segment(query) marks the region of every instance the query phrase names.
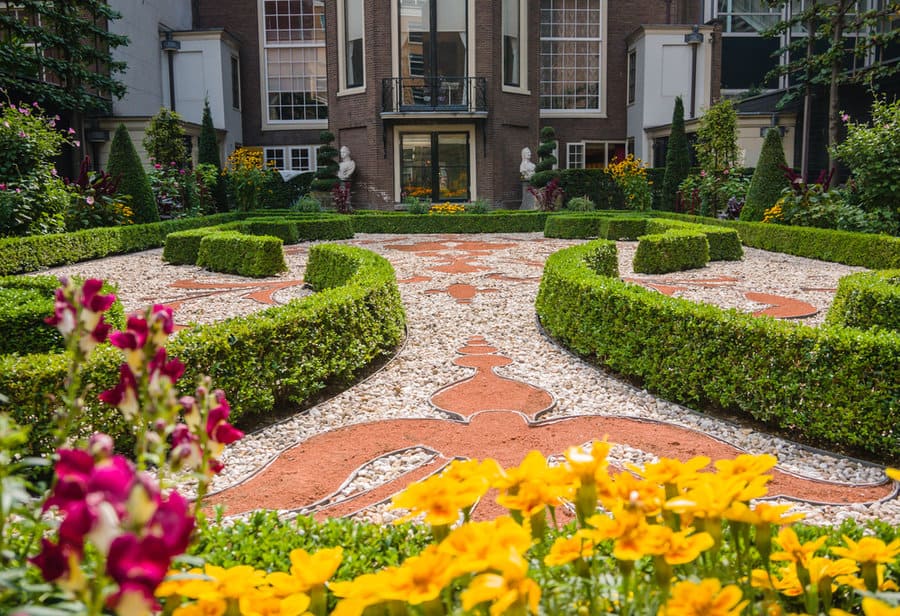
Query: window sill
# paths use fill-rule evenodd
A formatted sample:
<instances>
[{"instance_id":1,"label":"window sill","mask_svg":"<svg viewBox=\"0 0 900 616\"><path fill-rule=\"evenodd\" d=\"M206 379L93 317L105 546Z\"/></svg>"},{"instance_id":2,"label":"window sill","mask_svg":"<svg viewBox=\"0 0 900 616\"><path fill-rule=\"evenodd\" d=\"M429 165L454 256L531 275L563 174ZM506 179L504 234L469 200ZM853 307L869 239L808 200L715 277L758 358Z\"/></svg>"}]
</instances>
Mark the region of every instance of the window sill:
<instances>
[{"instance_id":1,"label":"window sill","mask_svg":"<svg viewBox=\"0 0 900 616\"><path fill-rule=\"evenodd\" d=\"M295 130L314 129L327 129L328 125L328 120L308 120L304 121L286 121L279 123L270 121L262 123L261 130L264 131Z\"/></svg>"},{"instance_id":2,"label":"window sill","mask_svg":"<svg viewBox=\"0 0 900 616\"><path fill-rule=\"evenodd\" d=\"M339 90L336 94L338 98L355 95L362 94L366 93L366 85L357 87Z\"/></svg>"},{"instance_id":3,"label":"window sill","mask_svg":"<svg viewBox=\"0 0 900 616\"><path fill-rule=\"evenodd\" d=\"M503 85L501 90L506 93L516 94L523 95L531 95L531 90L517 86L513 86Z\"/></svg>"},{"instance_id":4,"label":"window sill","mask_svg":"<svg viewBox=\"0 0 900 616\"><path fill-rule=\"evenodd\" d=\"M559 110L540 110L540 118L569 118L578 119L582 118L605 119L607 118L607 113L600 111L581 111Z\"/></svg>"}]
</instances>

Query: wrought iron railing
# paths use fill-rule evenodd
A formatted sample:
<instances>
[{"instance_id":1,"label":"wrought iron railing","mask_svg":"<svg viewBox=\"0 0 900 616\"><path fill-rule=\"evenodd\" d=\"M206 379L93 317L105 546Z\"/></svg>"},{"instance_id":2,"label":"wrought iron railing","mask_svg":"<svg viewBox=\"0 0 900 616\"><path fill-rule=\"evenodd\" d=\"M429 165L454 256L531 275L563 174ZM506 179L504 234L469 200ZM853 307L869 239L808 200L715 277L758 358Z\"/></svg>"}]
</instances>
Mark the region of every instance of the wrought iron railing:
<instances>
[{"instance_id":1,"label":"wrought iron railing","mask_svg":"<svg viewBox=\"0 0 900 616\"><path fill-rule=\"evenodd\" d=\"M382 113L450 112L474 113L487 112L487 92L486 79L482 77L403 77L382 79Z\"/></svg>"}]
</instances>

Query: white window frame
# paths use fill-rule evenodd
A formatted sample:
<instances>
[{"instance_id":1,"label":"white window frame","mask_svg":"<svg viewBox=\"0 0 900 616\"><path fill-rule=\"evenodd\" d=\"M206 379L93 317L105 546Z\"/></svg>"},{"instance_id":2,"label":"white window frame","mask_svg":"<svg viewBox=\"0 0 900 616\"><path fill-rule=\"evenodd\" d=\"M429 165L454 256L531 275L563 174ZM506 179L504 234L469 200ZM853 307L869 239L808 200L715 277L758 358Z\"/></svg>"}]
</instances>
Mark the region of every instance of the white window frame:
<instances>
[{"instance_id":1,"label":"white window frame","mask_svg":"<svg viewBox=\"0 0 900 616\"><path fill-rule=\"evenodd\" d=\"M346 8L346 0L336 0L338 36L338 56L339 86L337 97L362 93L366 92L366 41L365 22L366 0L360 0L362 15L362 46L363 50L362 63L362 86L348 87L346 71Z\"/></svg>"},{"instance_id":2,"label":"white window frame","mask_svg":"<svg viewBox=\"0 0 900 616\"><path fill-rule=\"evenodd\" d=\"M286 146L263 146L263 158L265 163L271 160L270 155L277 151L284 162L284 167L274 167L280 171L293 171L301 173L313 172L317 170L317 154L318 146L312 145L290 145ZM294 150L305 150L308 154L310 163L308 168L293 165L293 156Z\"/></svg>"},{"instance_id":3,"label":"white window frame","mask_svg":"<svg viewBox=\"0 0 900 616\"><path fill-rule=\"evenodd\" d=\"M626 105L630 106L635 104L637 97L637 49L633 48L627 51L626 58Z\"/></svg>"},{"instance_id":4,"label":"white window frame","mask_svg":"<svg viewBox=\"0 0 900 616\"><path fill-rule=\"evenodd\" d=\"M230 68L235 70L231 70L232 89L231 87L232 97L232 105L233 109L240 111L242 107L241 103L242 91L240 64L239 57L231 53L230 58ZM233 98L236 92L237 98Z\"/></svg>"},{"instance_id":5,"label":"white window frame","mask_svg":"<svg viewBox=\"0 0 900 616\"><path fill-rule=\"evenodd\" d=\"M513 2L519 1L519 9L518 13L519 19L519 85L514 86L503 83L501 88L505 92L529 95L531 94L528 82L528 50L529 46L528 11L528 0L506 0ZM501 72L501 76L505 77L505 52L503 44L503 32L506 28L501 26L501 57L502 61Z\"/></svg>"},{"instance_id":6,"label":"white window frame","mask_svg":"<svg viewBox=\"0 0 900 616\"><path fill-rule=\"evenodd\" d=\"M623 140L586 140L578 142L567 142L567 159L566 164L567 168L586 168L586 154L588 146L594 146L603 145L605 166L610 165L610 146L620 145L624 145L626 154L633 153L633 142L629 149L629 139ZM580 159L577 165L572 165L573 156Z\"/></svg>"},{"instance_id":7,"label":"white window frame","mask_svg":"<svg viewBox=\"0 0 900 616\"><path fill-rule=\"evenodd\" d=\"M269 120L268 87L268 73L267 50L277 48L325 48L326 44L325 40L313 42L299 42L290 44L280 43L266 43L265 17L265 0L257 0L258 30L259 42L260 92L261 111L260 115L261 131L301 129L328 129L328 120ZM324 4L324 0L312 0L316 2ZM328 90L326 84L326 90L322 93L327 96Z\"/></svg>"},{"instance_id":8,"label":"white window frame","mask_svg":"<svg viewBox=\"0 0 900 616\"><path fill-rule=\"evenodd\" d=\"M400 203L402 194L401 161L401 133L443 132L468 133L469 139L470 202L478 200L477 188L478 184L476 160L476 150L480 145L476 139L477 133L473 124L404 124L395 126L393 132L394 194L394 203Z\"/></svg>"},{"instance_id":9,"label":"white window frame","mask_svg":"<svg viewBox=\"0 0 900 616\"><path fill-rule=\"evenodd\" d=\"M584 142L571 142L567 144L567 153L566 168L584 168L585 160L585 146Z\"/></svg>"},{"instance_id":10,"label":"white window frame","mask_svg":"<svg viewBox=\"0 0 900 616\"><path fill-rule=\"evenodd\" d=\"M600 18L601 22L600 43L600 55L599 76L598 109L583 110L549 109L540 108L540 118L607 118L607 93L608 89L607 68L608 55L607 50L608 28L608 0L592 0L600 3ZM545 39L541 38L539 44ZM578 39L565 39L569 41ZM541 87L539 82L538 87Z\"/></svg>"}]
</instances>

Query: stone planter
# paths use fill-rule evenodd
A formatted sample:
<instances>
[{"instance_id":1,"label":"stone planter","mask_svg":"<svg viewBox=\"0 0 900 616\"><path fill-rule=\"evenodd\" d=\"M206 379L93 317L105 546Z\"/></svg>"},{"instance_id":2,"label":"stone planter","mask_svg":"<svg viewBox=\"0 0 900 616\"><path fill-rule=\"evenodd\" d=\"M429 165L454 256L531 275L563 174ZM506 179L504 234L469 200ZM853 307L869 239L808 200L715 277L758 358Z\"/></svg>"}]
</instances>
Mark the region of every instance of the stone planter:
<instances>
[{"instance_id":1,"label":"stone planter","mask_svg":"<svg viewBox=\"0 0 900 616\"><path fill-rule=\"evenodd\" d=\"M522 190L522 197L520 210L537 210L537 203L534 195L529 191L530 183L524 180L521 182Z\"/></svg>"}]
</instances>

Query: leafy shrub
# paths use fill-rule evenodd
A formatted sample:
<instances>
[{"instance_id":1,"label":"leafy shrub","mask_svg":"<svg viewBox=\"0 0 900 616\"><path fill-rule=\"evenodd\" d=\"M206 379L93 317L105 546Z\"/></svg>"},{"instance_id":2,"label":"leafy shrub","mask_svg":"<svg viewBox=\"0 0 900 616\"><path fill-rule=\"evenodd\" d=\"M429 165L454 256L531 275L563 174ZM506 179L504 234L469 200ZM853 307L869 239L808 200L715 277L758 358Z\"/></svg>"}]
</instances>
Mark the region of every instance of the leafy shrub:
<instances>
[{"instance_id":1,"label":"leafy shrub","mask_svg":"<svg viewBox=\"0 0 900 616\"><path fill-rule=\"evenodd\" d=\"M641 385L668 399L693 406L710 404L749 416L802 437L811 442L858 448L887 460L900 456L900 431L896 405L900 395L900 335L889 331L871 332L850 328L829 327L813 328L787 322L753 316L663 295L608 277L598 276L584 264L584 246L578 246L552 254L546 263L536 306L541 322L550 334L578 353L592 357L610 369L639 381Z\"/></svg>"},{"instance_id":2,"label":"leafy shrub","mask_svg":"<svg viewBox=\"0 0 900 616\"><path fill-rule=\"evenodd\" d=\"M740 214L740 219L747 221L758 221L762 220L764 212L778 201L784 189L789 187L789 182L782 169L787 165L782 145L782 137L779 129L769 129L766 133L765 140L747 192L746 200Z\"/></svg>"},{"instance_id":3,"label":"leafy shrub","mask_svg":"<svg viewBox=\"0 0 900 616\"><path fill-rule=\"evenodd\" d=\"M235 231L221 231L202 236L197 256L197 265L215 271L235 274L252 277L267 277L287 270L282 248L283 243L280 238L269 236L248 235Z\"/></svg>"},{"instance_id":4,"label":"leafy shrub","mask_svg":"<svg viewBox=\"0 0 900 616\"><path fill-rule=\"evenodd\" d=\"M193 229L171 233L166 236L162 257L164 261L174 265L187 264L196 264L202 238L221 229L216 227L205 227L198 229Z\"/></svg>"},{"instance_id":5,"label":"leafy shrub","mask_svg":"<svg viewBox=\"0 0 900 616\"><path fill-rule=\"evenodd\" d=\"M479 199L473 202L465 204L465 212L471 214L483 214L487 213L490 209L489 204L485 199Z\"/></svg>"},{"instance_id":6,"label":"leafy shrub","mask_svg":"<svg viewBox=\"0 0 900 616\"><path fill-rule=\"evenodd\" d=\"M826 317L826 324L865 329L878 327L900 332L900 269L851 274L840 279L835 297Z\"/></svg>"},{"instance_id":7,"label":"leafy shrub","mask_svg":"<svg viewBox=\"0 0 900 616\"><path fill-rule=\"evenodd\" d=\"M615 242L608 240L596 240L585 245L589 248L585 251L583 258L586 265L590 270L599 275L618 278L619 274L617 250Z\"/></svg>"},{"instance_id":8,"label":"leafy shrub","mask_svg":"<svg viewBox=\"0 0 900 616\"><path fill-rule=\"evenodd\" d=\"M280 175L264 163L261 148L253 148L243 147L235 150L228 158L228 167L226 175L229 196L238 211L247 211L263 207L263 195L268 194L269 186L272 182L281 181ZM283 206L290 202L289 200L279 205Z\"/></svg>"},{"instance_id":9,"label":"leafy shrub","mask_svg":"<svg viewBox=\"0 0 900 616\"><path fill-rule=\"evenodd\" d=\"M291 205L290 209L292 212L313 213L317 213L322 212L320 201L308 195L303 195L295 200Z\"/></svg>"},{"instance_id":10,"label":"leafy shrub","mask_svg":"<svg viewBox=\"0 0 900 616\"><path fill-rule=\"evenodd\" d=\"M81 164L78 177L72 182L66 181L66 185L71 194L69 207L66 213L66 230L71 231L101 227L108 227L133 223L133 212L128 206L129 196L118 196L118 180L106 172L90 170L90 157L85 157Z\"/></svg>"},{"instance_id":11,"label":"leafy shrub","mask_svg":"<svg viewBox=\"0 0 900 616\"><path fill-rule=\"evenodd\" d=\"M702 170L698 173L689 175L682 183L679 189L682 210L691 213L698 213L703 216L717 217L722 209L727 208L730 200L735 199L744 202L750 179L739 168L728 168L712 173Z\"/></svg>"},{"instance_id":12,"label":"leafy shrub","mask_svg":"<svg viewBox=\"0 0 900 616\"><path fill-rule=\"evenodd\" d=\"M403 202L406 207L407 213L415 215L421 215L429 213L431 202L427 199L422 199L418 197L405 197Z\"/></svg>"},{"instance_id":13,"label":"leafy shrub","mask_svg":"<svg viewBox=\"0 0 900 616\"><path fill-rule=\"evenodd\" d=\"M56 328L45 323L45 319L54 314L54 293L59 285L59 279L54 276L0 276L0 331L4 332L0 340L0 355L15 353L23 354L34 353L43 353L62 350L63 339ZM107 323L114 327L123 327L125 322L124 310L120 302L116 301L105 314ZM100 291L104 294L117 292L115 287L105 283Z\"/></svg>"},{"instance_id":14,"label":"leafy shrub","mask_svg":"<svg viewBox=\"0 0 900 616\"><path fill-rule=\"evenodd\" d=\"M651 274L656 274L700 268L706 265L709 260L709 246L705 236L700 232L684 230L670 230L665 233L641 236L634 256L633 267L635 272Z\"/></svg>"},{"instance_id":15,"label":"leafy shrub","mask_svg":"<svg viewBox=\"0 0 900 616\"><path fill-rule=\"evenodd\" d=\"M679 95L675 100L672 123L666 154L664 174L661 180L659 199L652 205L656 209L674 210L677 202L677 193L681 184L690 172L690 150L685 132L684 121L684 111L682 99Z\"/></svg>"},{"instance_id":16,"label":"leafy shrub","mask_svg":"<svg viewBox=\"0 0 900 616\"><path fill-rule=\"evenodd\" d=\"M551 177L547 183L540 187L531 186L527 189L534 197L541 211L549 212L558 210L562 206L565 193L561 186L557 177Z\"/></svg>"},{"instance_id":17,"label":"leafy shrub","mask_svg":"<svg viewBox=\"0 0 900 616\"><path fill-rule=\"evenodd\" d=\"M109 158L107 166L110 175L119 179L118 190L119 194L130 196L129 206L134 214L134 222L141 224L145 223L160 222L159 214L155 196L138 154L124 124L120 123L115 132L111 145Z\"/></svg>"},{"instance_id":18,"label":"leafy shrub","mask_svg":"<svg viewBox=\"0 0 900 616\"><path fill-rule=\"evenodd\" d=\"M621 190L624 196L625 209L641 211L650 209L652 205L652 192L647 176L646 168L640 159L635 158L633 154L628 154L624 160L611 163L605 170L614 180Z\"/></svg>"},{"instance_id":19,"label":"leafy shrub","mask_svg":"<svg viewBox=\"0 0 900 616\"><path fill-rule=\"evenodd\" d=\"M649 219L647 223L647 233L653 234L666 232L671 229L687 230L701 232L706 236L709 246L709 261L734 260L740 260L744 255L738 230L708 225L702 225L662 219Z\"/></svg>"},{"instance_id":20,"label":"leafy shrub","mask_svg":"<svg viewBox=\"0 0 900 616\"><path fill-rule=\"evenodd\" d=\"M900 99L889 103L885 97L876 97L872 103L871 123L853 122L845 114L846 136L844 140L832 148L832 154L850 167L852 178L860 194L860 205L864 211L873 215L882 222L882 231L894 234L900 232L900 186L897 181L897 170L900 166Z\"/></svg>"},{"instance_id":21,"label":"leafy shrub","mask_svg":"<svg viewBox=\"0 0 900 616\"><path fill-rule=\"evenodd\" d=\"M310 186L311 190L330 193L334 187L338 185L339 181L337 177L339 166L337 159L339 153L332 144L334 140L334 134L328 131L322 131L319 136L321 145L317 149L317 169L315 173L315 177Z\"/></svg>"},{"instance_id":22,"label":"leafy shrub","mask_svg":"<svg viewBox=\"0 0 900 616\"><path fill-rule=\"evenodd\" d=\"M189 160L185 142L186 135L181 116L176 112L167 108L163 107L151 119L145 130L143 145L151 161L167 168L171 166L179 170L189 166Z\"/></svg>"},{"instance_id":23,"label":"leafy shrub","mask_svg":"<svg viewBox=\"0 0 900 616\"><path fill-rule=\"evenodd\" d=\"M554 154L557 147L555 131L551 126L546 126L541 129L540 136L541 142L537 149L537 154L539 159L535 166L535 171L530 180L531 187L537 189L541 189L545 187L554 179L559 179L560 173L558 169L555 169L558 161Z\"/></svg>"},{"instance_id":24,"label":"leafy shrub","mask_svg":"<svg viewBox=\"0 0 900 616\"><path fill-rule=\"evenodd\" d=\"M601 236L611 240L634 240L646 232L647 219L630 216L614 216L604 220L601 227Z\"/></svg>"},{"instance_id":25,"label":"leafy shrub","mask_svg":"<svg viewBox=\"0 0 900 616\"><path fill-rule=\"evenodd\" d=\"M176 161L167 164L155 163L147 176L156 199L157 206L161 220L196 216L200 214L200 193L193 173L188 167L178 167Z\"/></svg>"},{"instance_id":26,"label":"leafy shrub","mask_svg":"<svg viewBox=\"0 0 900 616\"><path fill-rule=\"evenodd\" d=\"M601 169L565 169L560 172L560 184L565 194L572 196L585 196L595 203L597 209L603 210L624 209L625 205L625 197L622 190L612 177Z\"/></svg>"},{"instance_id":27,"label":"leafy shrub","mask_svg":"<svg viewBox=\"0 0 900 616\"><path fill-rule=\"evenodd\" d=\"M582 212L595 211L596 206L592 200L586 196L581 197L575 197L568 200L565 207L568 210Z\"/></svg>"},{"instance_id":28,"label":"leafy shrub","mask_svg":"<svg viewBox=\"0 0 900 616\"><path fill-rule=\"evenodd\" d=\"M319 291L303 299L240 318L184 330L167 345L170 355L179 358L186 366L184 382L197 382L201 375L216 372L216 385L227 391L233 417L267 413L287 404L303 404L329 385L347 385L358 371L395 348L403 337L405 316L393 269L388 261L369 251L354 247L320 244L311 247L305 278ZM34 426L29 446L32 454L48 453L56 408L45 392L58 391L66 377L67 361L62 354L21 356L0 356L0 389L9 399L8 409L13 417ZM103 344L95 350L83 372L83 381L99 392L114 386L118 379L121 353ZM117 408L93 406L87 409L90 429L104 431L118 440L128 435Z\"/></svg>"},{"instance_id":29,"label":"leafy shrub","mask_svg":"<svg viewBox=\"0 0 900 616\"><path fill-rule=\"evenodd\" d=\"M900 238L853 232L734 221L719 220L681 214L655 213L656 216L732 228L738 230L743 244L751 247L815 259L865 267L872 269L890 269L900 267Z\"/></svg>"}]
</instances>

